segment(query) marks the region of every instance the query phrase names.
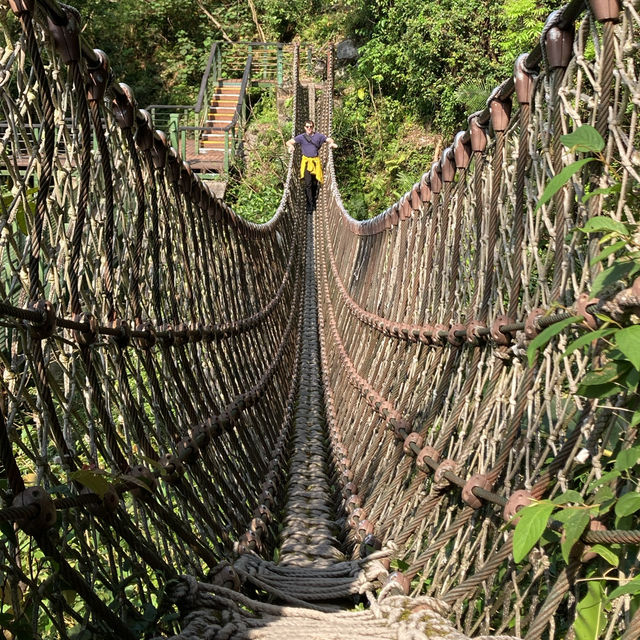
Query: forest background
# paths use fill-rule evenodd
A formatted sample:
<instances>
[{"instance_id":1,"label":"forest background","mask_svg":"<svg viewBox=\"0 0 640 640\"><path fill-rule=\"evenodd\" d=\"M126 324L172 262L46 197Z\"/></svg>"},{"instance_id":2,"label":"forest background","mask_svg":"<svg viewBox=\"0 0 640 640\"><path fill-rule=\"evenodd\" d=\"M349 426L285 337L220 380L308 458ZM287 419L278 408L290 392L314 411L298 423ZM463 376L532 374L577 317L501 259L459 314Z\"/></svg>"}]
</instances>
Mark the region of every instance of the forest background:
<instances>
[{"instance_id":1,"label":"forest background","mask_svg":"<svg viewBox=\"0 0 640 640\"><path fill-rule=\"evenodd\" d=\"M348 38L359 48L357 61L338 70L336 86L336 105L333 135L340 147L334 159L342 196L349 213L359 219L375 216L410 188L436 157L443 143L466 124L466 115L483 107L492 88L511 75L515 58L535 46L546 17L557 4L539 0L377 0L222 0L70 0L83 16L87 41L107 52L116 78L132 85L140 106L153 103L194 104L211 43L216 40L301 41L318 49ZM279 203L286 166L284 140L290 133L278 118L274 95L263 95L255 102L247 160L229 184L227 200L243 215L259 222L270 218Z\"/></svg>"}]
</instances>

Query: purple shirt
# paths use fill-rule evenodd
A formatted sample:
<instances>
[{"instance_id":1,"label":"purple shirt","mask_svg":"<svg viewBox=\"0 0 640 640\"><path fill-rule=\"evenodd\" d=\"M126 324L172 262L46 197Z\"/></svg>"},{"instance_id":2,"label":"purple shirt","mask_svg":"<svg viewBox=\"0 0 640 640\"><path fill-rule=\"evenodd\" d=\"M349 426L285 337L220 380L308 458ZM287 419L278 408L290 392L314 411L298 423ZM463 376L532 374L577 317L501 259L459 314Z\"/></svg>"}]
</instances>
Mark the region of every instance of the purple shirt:
<instances>
[{"instance_id":1,"label":"purple shirt","mask_svg":"<svg viewBox=\"0 0 640 640\"><path fill-rule=\"evenodd\" d=\"M307 157L317 157L319 148L327 140L327 136L318 132L314 132L310 137L310 142L307 138L306 134L300 134L294 137L295 142L301 145L302 154Z\"/></svg>"}]
</instances>

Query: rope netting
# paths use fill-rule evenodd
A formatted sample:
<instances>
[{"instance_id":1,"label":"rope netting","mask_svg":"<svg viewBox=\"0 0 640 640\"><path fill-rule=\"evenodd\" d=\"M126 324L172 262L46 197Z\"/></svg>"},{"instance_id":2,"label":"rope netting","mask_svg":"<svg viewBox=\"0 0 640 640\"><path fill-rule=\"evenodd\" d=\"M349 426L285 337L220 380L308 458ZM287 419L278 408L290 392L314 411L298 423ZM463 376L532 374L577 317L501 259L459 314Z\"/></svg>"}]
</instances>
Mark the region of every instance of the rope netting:
<instances>
[{"instance_id":1,"label":"rope netting","mask_svg":"<svg viewBox=\"0 0 640 640\"><path fill-rule=\"evenodd\" d=\"M493 91L490 104L401 201L370 222L357 223L342 208L330 151L317 213L305 217L296 156L291 158L281 205L269 223L257 226L236 216L176 154L125 85L112 80L105 54L84 44L76 11L51 0L9 0L0 13L4 44L0 51L2 190L0 368L0 458L4 508L0 509L0 625L15 636L135 638L178 633L180 638L401 638L493 636L563 637L580 613L586 582L613 576L623 584L636 574L640 533L605 514L591 520L567 563L558 560L559 536L514 564L511 517L519 506L577 489L586 505L600 498L591 487L609 471L613 454L636 445L637 394L622 390L606 403L576 395L591 363L603 357L597 345L562 356L577 328L568 325L529 366L526 347L544 328L577 316L594 325L597 312L614 315L623 326L637 319L638 293L628 270L599 302L588 294L598 270L596 243L571 230L604 211L615 221L637 224L638 15L632 2L602 20L575 3L551 16L540 47L519 62L517 113L510 117L512 80ZM585 187L609 187L610 173L588 165L542 207L534 208L552 177L577 158L559 139L583 123L592 124L606 142L602 159L620 176L613 208L603 193L582 202ZM331 131L333 59L325 88L300 86L296 51L293 68L292 131L297 134L308 114L317 114L319 131ZM609 603L600 637L637 638L640 619L628 594ZM608 481L612 496L637 491L628 473ZM613 548L620 563L612 569L588 545Z\"/></svg>"}]
</instances>

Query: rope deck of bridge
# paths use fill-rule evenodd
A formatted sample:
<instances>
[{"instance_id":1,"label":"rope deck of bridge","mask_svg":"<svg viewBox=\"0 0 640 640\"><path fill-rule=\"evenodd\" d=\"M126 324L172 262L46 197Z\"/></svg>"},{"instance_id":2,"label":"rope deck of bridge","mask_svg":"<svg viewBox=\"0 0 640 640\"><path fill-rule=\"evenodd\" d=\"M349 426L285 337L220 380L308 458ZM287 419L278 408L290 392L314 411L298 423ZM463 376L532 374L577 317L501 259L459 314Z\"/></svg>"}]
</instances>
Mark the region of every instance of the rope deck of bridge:
<instances>
[{"instance_id":1,"label":"rope deck of bridge","mask_svg":"<svg viewBox=\"0 0 640 640\"><path fill-rule=\"evenodd\" d=\"M12 0L0 10L0 153L3 179L0 217L0 622L10 634L129 640L145 638L518 638L556 640L586 624L593 638L636 640L640 621L635 594L640 538L634 511L639 451L637 362L617 365L606 331L614 326L635 340L640 304L636 234L614 253L597 255L612 236L638 230L639 17L636 2L573 1L550 16L538 46L517 61L515 77L503 82L413 187L375 218L357 222L343 207L332 150L323 149L325 176L315 214L306 217L297 150L289 160L281 202L268 224L253 224L237 216L180 157L126 84L113 79L105 54L84 42L77 13L53 0ZM325 79L303 88L297 47L287 83L294 89L289 126L295 135L312 113L321 132L333 132L333 51L328 50ZM536 501L554 510L542 539L518 562L517 510ZM605 143L601 154L568 148L562 136L588 122ZM578 159L590 159L552 198L536 207L552 180ZM570 552L563 541L567 518L576 514L582 528ZM611 375L604 400L590 397L594 373ZM605 223L599 241L578 230L596 218ZM546 328L554 335L535 354L526 352ZM606 276L598 300L589 293ZM520 108L510 113L514 91ZM578 338L582 348L566 350Z\"/></svg>"}]
</instances>

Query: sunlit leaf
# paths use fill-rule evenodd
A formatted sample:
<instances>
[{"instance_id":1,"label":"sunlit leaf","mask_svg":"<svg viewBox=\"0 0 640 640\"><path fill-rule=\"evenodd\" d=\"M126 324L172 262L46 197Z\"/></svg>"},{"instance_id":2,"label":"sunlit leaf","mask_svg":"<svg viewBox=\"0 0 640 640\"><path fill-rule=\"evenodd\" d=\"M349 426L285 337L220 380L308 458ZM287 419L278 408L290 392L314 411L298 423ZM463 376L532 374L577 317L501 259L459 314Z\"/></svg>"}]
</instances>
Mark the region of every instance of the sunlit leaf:
<instances>
[{"instance_id":1,"label":"sunlit leaf","mask_svg":"<svg viewBox=\"0 0 640 640\"><path fill-rule=\"evenodd\" d=\"M609 595L609 599L613 600L614 599L623 595L628 594L635 594L640 593L640 576L636 576L634 579L624 585L622 585L613 590Z\"/></svg>"},{"instance_id":2,"label":"sunlit leaf","mask_svg":"<svg viewBox=\"0 0 640 640\"><path fill-rule=\"evenodd\" d=\"M589 345L595 340L605 337L616 331L618 329L611 327L604 328L589 332L579 337L568 345L563 354L563 357L567 357L576 350L580 349L584 346Z\"/></svg>"},{"instance_id":3,"label":"sunlit leaf","mask_svg":"<svg viewBox=\"0 0 640 640\"><path fill-rule=\"evenodd\" d=\"M553 324L545 329L532 340L527 349L527 354L529 366L532 366L535 361L537 355L537 351L542 348L555 336L564 330L568 326L582 320L582 316L574 316Z\"/></svg>"},{"instance_id":4,"label":"sunlit leaf","mask_svg":"<svg viewBox=\"0 0 640 640\"><path fill-rule=\"evenodd\" d=\"M551 501L544 501L537 504L531 505L524 508L519 512L519 520L514 531L513 542L513 549L514 561L517 563L523 560L538 541L547 527L548 520L551 514L556 507Z\"/></svg>"},{"instance_id":5,"label":"sunlit leaf","mask_svg":"<svg viewBox=\"0 0 640 640\"><path fill-rule=\"evenodd\" d=\"M630 515L640 510L640 493L631 492L620 497L615 507L616 516L620 518Z\"/></svg>"},{"instance_id":6,"label":"sunlit leaf","mask_svg":"<svg viewBox=\"0 0 640 640\"><path fill-rule=\"evenodd\" d=\"M597 640L606 622L606 618L604 614L605 597L602 582L597 580L587 582L587 595L577 604L576 611L576 619L574 623L574 629L576 640Z\"/></svg>"},{"instance_id":7,"label":"sunlit leaf","mask_svg":"<svg viewBox=\"0 0 640 640\"><path fill-rule=\"evenodd\" d=\"M619 452L616 458L614 469L621 471L631 468L640 462L640 446L636 446L628 449L624 449Z\"/></svg>"},{"instance_id":8,"label":"sunlit leaf","mask_svg":"<svg viewBox=\"0 0 640 640\"><path fill-rule=\"evenodd\" d=\"M617 555L614 551L607 547L599 544L591 545L591 551L596 553L612 566L617 567L619 564L619 559Z\"/></svg>"},{"instance_id":9,"label":"sunlit leaf","mask_svg":"<svg viewBox=\"0 0 640 640\"><path fill-rule=\"evenodd\" d=\"M579 229L585 233L608 232L614 232L628 237L629 232L626 226L622 223L607 216L595 216L587 221L587 223Z\"/></svg>"},{"instance_id":10,"label":"sunlit leaf","mask_svg":"<svg viewBox=\"0 0 640 640\"><path fill-rule=\"evenodd\" d=\"M552 178L546 186L544 191L537 204L535 209L536 211L553 197L562 187L566 185L574 174L581 170L584 165L595 160L594 158L585 158L575 162L568 166L563 168L557 175Z\"/></svg>"},{"instance_id":11,"label":"sunlit leaf","mask_svg":"<svg viewBox=\"0 0 640 640\"><path fill-rule=\"evenodd\" d=\"M640 326L636 325L634 326L627 327L616 332L615 341L618 348L629 360L636 369L640 369Z\"/></svg>"},{"instance_id":12,"label":"sunlit leaf","mask_svg":"<svg viewBox=\"0 0 640 640\"><path fill-rule=\"evenodd\" d=\"M574 131L566 135L562 135L560 139L563 145L576 151L583 152L600 152L604 147L604 141L600 133L592 125L584 124L579 127Z\"/></svg>"},{"instance_id":13,"label":"sunlit leaf","mask_svg":"<svg viewBox=\"0 0 640 640\"><path fill-rule=\"evenodd\" d=\"M601 272L594 278L591 289L591 295L596 296L606 287L626 278L633 271L636 266L634 262L628 261L626 262L616 262L612 265Z\"/></svg>"}]
</instances>

